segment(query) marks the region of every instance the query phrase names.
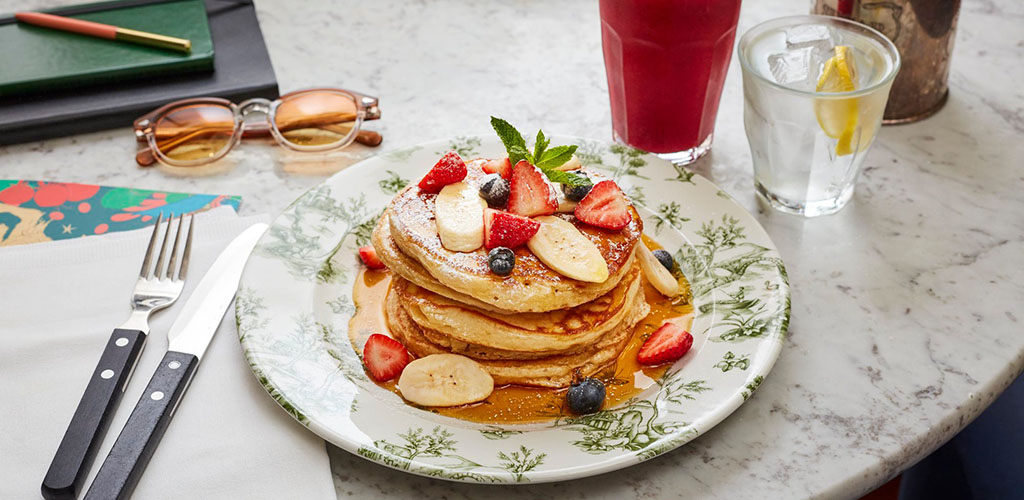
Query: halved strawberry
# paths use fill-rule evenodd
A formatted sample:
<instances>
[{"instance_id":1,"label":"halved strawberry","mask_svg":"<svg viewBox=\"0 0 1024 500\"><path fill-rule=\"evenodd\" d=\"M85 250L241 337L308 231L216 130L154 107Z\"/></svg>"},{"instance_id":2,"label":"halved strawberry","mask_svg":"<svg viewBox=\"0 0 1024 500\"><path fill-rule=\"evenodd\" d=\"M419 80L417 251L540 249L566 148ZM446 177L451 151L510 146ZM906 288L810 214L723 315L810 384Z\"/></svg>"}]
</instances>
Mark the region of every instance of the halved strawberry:
<instances>
[{"instance_id":1,"label":"halved strawberry","mask_svg":"<svg viewBox=\"0 0 1024 500\"><path fill-rule=\"evenodd\" d=\"M508 211L525 217L531 217L541 215L549 215L556 212L558 205L555 191L547 182L543 173L536 167L525 160L520 160L513 169L510 184L510 195L508 205Z\"/></svg>"},{"instance_id":2,"label":"halved strawberry","mask_svg":"<svg viewBox=\"0 0 1024 500\"><path fill-rule=\"evenodd\" d=\"M486 209L484 214L485 238L484 245L486 249L490 249L501 246L513 249L527 242L540 229L540 223L531 219L506 212L492 209Z\"/></svg>"},{"instance_id":3,"label":"halved strawberry","mask_svg":"<svg viewBox=\"0 0 1024 500\"><path fill-rule=\"evenodd\" d=\"M384 263L379 258L374 247L372 245L368 245L359 248L358 250L360 259L369 269L378 270L386 267Z\"/></svg>"},{"instance_id":4,"label":"halved strawberry","mask_svg":"<svg viewBox=\"0 0 1024 500\"><path fill-rule=\"evenodd\" d=\"M409 354L405 347L398 341L382 334L372 334L364 344L363 353L363 361L371 375L376 380L382 382L390 380L398 376L409 362Z\"/></svg>"},{"instance_id":5,"label":"halved strawberry","mask_svg":"<svg viewBox=\"0 0 1024 500\"><path fill-rule=\"evenodd\" d=\"M506 158L490 160L484 163L482 167L483 171L487 173L498 173L503 179L510 179L512 172L512 166L508 157L504 157Z\"/></svg>"},{"instance_id":6,"label":"halved strawberry","mask_svg":"<svg viewBox=\"0 0 1024 500\"><path fill-rule=\"evenodd\" d=\"M464 161L456 151L449 151L443 155L422 180L418 184L419 188L425 191L433 193L438 193L444 186L462 181L466 176L468 171Z\"/></svg>"},{"instance_id":7,"label":"halved strawberry","mask_svg":"<svg viewBox=\"0 0 1024 500\"><path fill-rule=\"evenodd\" d=\"M656 365L677 360L687 353L691 348L693 341L692 335L681 327L671 322L666 322L652 334L641 347L637 355L637 360L640 364L649 365Z\"/></svg>"},{"instance_id":8,"label":"halved strawberry","mask_svg":"<svg viewBox=\"0 0 1024 500\"><path fill-rule=\"evenodd\" d=\"M625 197L620 188L612 180L605 180L594 185L590 192L579 202L574 211L575 216L579 219L588 224L604 228L616 230L623 228L630 223L631 217Z\"/></svg>"}]
</instances>

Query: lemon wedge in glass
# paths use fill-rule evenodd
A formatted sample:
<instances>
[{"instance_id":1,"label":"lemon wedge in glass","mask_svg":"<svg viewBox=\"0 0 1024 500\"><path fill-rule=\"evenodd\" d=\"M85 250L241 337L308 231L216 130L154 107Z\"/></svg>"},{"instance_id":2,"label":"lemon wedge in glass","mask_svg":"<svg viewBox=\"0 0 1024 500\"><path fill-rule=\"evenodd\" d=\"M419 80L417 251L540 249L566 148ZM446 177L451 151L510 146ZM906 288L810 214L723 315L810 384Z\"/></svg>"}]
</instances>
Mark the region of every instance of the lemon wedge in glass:
<instances>
[{"instance_id":1,"label":"lemon wedge in glass","mask_svg":"<svg viewBox=\"0 0 1024 500\"><path fill-rule=\"evenodd\" d=\"M822 129L828 136L837 140L835 152L840 156L852 154L854 150L853 143L858 123L859 107L857 98L846 98L844 99L816 99L814 105L815 114ZM816 86L816 92L848 92L856 90L856 68L850 46L834 46L835 55L827 60ZM863 150L869 141L858 141L857 150Z\"/></svg>"}]
</instances>

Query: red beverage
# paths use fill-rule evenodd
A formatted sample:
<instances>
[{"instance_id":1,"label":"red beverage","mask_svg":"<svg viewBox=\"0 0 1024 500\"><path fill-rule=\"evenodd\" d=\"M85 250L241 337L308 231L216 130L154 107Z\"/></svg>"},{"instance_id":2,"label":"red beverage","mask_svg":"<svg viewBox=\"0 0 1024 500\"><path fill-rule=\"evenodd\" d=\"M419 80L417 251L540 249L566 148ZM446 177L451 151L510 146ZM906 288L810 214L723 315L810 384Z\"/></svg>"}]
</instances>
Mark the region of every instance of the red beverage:
<instances>
[{"instance_id":1,"label":"red beverage","mask_svg":"<svg viewBox=\"0 0 1024 500\"><path fill-rule=\"evenodd\" d=\"M721 94L732 52L741 0L601 0L602 38L610 98L614 134L617 140L646 151L663 154L670 160L687 163L701 156L710 149L711 137Z\"/></svg>"}]
</instances>

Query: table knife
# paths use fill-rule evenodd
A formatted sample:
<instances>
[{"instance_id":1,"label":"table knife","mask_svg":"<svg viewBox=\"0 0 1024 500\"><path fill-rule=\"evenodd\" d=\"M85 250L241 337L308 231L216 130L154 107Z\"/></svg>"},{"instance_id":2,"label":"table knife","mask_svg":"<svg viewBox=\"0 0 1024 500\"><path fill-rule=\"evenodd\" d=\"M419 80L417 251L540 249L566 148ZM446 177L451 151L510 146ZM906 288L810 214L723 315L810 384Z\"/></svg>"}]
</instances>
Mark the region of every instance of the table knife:
<instances>
[{"instance_id":1,"label":"table knife","mask_svg":"<svg viewBox=\"0 0 1024 500\"><path fill-rule=\"evenodd\" d=\"M158 445L191 381L202 358L236 292L243 269L249 255L266 228L267 224L257 224L244 231L223 250L191 295L169 331L168 349L138 402L104 461L84 498L88 500L109 500L129 498Z\"/></svg>"}]
</instances>

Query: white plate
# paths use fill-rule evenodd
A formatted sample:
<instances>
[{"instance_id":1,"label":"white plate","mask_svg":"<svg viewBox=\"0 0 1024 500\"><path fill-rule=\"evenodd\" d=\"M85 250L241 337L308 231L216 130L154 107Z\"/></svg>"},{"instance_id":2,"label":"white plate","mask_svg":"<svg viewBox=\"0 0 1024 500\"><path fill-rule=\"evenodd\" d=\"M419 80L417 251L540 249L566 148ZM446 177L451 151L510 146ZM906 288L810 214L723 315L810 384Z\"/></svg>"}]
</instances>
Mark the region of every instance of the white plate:
<instances>
[{"instance_id":1,"label":"white plate","mask_svg":"<svg viewBox=\"0 0 1024 500\"><path fill-rule=\"evenodd\" d=\"M695 347L665 373L659 382L625 404L590 415L531 425L481 425L409 407L395 394L377 386L366 375L348 339L347 326L353 311L351 294L359 266L356 249L368 241L372 227L386 204L402 186L419 180L442 153L453 148L467 158L496 157L505 151L496 137L480 136L428 143L376 156L342 171L300 197L274 221L247 264L235 307L242 346L251 368L269 394L298 421L329 442L372 461L415 474L468 482L503 483L556 481L589 476L625 467L656 457L690 441L727 417L752 394L774 365L787 329L790 299L785 269L772 242L754 218L722 191L702 177L656 157L619 145L567 137L553 137L552 144L580 144L577 154L586 166L609 172L641 210L647 233L676 255L693 290Z\"/></svg>"}]
</instances>

